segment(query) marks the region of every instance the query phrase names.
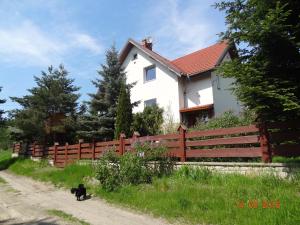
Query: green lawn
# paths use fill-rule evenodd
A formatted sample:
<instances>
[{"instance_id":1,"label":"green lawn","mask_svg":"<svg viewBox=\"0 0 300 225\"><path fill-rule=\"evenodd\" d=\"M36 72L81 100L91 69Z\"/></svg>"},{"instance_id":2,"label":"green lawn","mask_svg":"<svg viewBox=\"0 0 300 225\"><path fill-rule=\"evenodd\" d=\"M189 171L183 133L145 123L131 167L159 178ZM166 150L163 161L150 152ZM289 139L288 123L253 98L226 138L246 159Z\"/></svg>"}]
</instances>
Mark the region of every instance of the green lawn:
<instances>
[{"instance_id":1,"label":"green lawn","mask_svg":"<svg viewBox=\"0 0 300 225\"><path fill-rule=\"evenodd\" d=\"M182 170L173 174L172 176L154 180L153 184L147 184L135 186L126 186L121 188L115 192L105 192L99 187L87 182L94 174L92 166L86 165L71 165L64 169L58 169L47 166L45 162L37 163L27 159L21 159L14 161L9 161L8 170L21 175L25 175L43 181L50 181L55 184L67 187L74 186L81 182L87 184L89 192L96 194L110 202L122 205L169 219L172 222L180 221L185 224L187 223L196 224L210 224L231 225L235 224L244 225L259 225L263 224L274 225L300 225L300 182L299 177L291 181L281 179L269 176L249 177L238 175L223 175L216 173L210 173L204 170L194 171L187 171ZM1 156L5 153L0 153L0 166L7 163L8 158ZM267 208L265 203L269 203Z\"/></svg>"}]
</instances>

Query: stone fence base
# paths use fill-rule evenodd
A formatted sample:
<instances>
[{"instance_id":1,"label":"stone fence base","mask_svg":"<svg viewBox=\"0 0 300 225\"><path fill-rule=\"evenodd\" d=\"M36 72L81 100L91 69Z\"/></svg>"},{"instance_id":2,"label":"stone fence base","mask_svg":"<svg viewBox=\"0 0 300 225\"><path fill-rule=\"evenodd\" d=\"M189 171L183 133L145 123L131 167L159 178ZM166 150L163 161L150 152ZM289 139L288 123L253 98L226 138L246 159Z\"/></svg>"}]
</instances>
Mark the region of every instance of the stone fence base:
<instances>
[{"instance_id":1,"label":"stone fence base","mask_svg":"<svg viewBox=\"0 0 300 225\"><path fill-rule=\"evenodd\" d=\"M200 167L210 169L208 170L224 173L236 173L246 175L256 175L271 174L282 178L286 178L292 175L300 172L300 164L273 163L252 163L232 162L177 162L175 167L179 168L183 166L187 166L195 168L199 168Z\"/></svg>"},{"instance_id":2,"label":"stone fence base","mask_svg":"<svg viewBox=\"0 0 300 225\"><path fill-rule=\"evenodd\" d=\"M244 175L249 175L254 176L267 174L272 175L278 176L282 178L287 178L294 175L294 174L299 173L300 175L300 164L273 163L252 163L244 162L246 163L240 162L175 162L175 168L178 169L183 166L186 166L194 168L206 168L212 171L223 173L236 173ZM95 165L99 162L96 159L95 161L89 160L81 160L77 162L80 164L91 164Z\"/></svg>"}]
</instances>

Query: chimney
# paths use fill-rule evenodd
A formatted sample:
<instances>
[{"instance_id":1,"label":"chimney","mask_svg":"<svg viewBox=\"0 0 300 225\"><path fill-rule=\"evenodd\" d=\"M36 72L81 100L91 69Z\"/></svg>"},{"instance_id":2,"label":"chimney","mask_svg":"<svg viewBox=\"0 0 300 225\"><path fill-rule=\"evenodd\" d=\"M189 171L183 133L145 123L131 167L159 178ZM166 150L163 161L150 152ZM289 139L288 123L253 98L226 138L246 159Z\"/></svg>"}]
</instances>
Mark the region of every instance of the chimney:
<instances>
[{"instance_id":1,"label":"chimney","mask_svg":"<svg viewBox=\"0 0 300 225\"><path fill-rule=\"evenodd\" d=\"M152 51L152 38L150 37L143 39L141 44L142 44L143 47L147 48Z\"/></svg>"}]
</instances>

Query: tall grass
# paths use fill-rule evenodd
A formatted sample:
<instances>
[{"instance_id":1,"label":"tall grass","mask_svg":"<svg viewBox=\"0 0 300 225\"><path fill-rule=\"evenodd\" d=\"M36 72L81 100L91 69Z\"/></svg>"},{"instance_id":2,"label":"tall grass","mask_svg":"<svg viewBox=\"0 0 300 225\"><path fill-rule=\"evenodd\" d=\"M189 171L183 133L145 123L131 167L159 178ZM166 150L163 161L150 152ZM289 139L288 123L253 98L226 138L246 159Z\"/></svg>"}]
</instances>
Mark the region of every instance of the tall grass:
<instances>
[{"instance_id":1,"label":"tall grass","mask_svg":"<svg viewBox=\"0 0 300 225\"><path fill-rule=\"evenodd\" d=\"M234 224L245 225L277 224L294 225L300 224L300 198L300 187L299 183L280 179L276 177L270 176L249 177L236 174L227 175L209 172L208 170L191 170L181 169L172 176L167 178L158 179L151 185L127 186L123 187L116 192L108 193L98 188L98 195L106 199L111 202L118 203L147 212L150 212L157 216L161 216L168 218L172 221L176 221L180 220L184 223L189 222L193 224L215 224L230 225ZM264 208L264 203L273 204L272 208ZM258 204L256 208L251 208L256 200ZM280 202L280 207L276 208L276 201ZM245 203L242 209L240 203Z\"/></svg>"}]
</instances>

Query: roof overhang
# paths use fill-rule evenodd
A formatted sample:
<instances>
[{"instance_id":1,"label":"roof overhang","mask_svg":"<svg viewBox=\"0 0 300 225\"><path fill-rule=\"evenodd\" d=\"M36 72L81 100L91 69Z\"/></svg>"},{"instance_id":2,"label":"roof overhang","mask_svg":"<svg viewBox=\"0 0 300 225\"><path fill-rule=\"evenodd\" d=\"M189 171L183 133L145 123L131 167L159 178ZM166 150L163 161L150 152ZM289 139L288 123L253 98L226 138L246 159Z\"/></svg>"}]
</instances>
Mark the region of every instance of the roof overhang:
<instances>
[{"instance_id":1,"label":"roof overhang","mask_svg":"<svg viewBox=\"0 0 300 225\"><path fill-rule=\"evenodd\" d=\"M132 48L135 47L142 51L143 52L151 58L156 61L157 61L168 69L174 73L179 76L185 75L182 71L166 59L160 56L156 53L144 47L135 41L129 38L126 44L120 52L119 56L119 60L121 65L123 64L127 56Z\"/></svg>"},{"instance_id":2,"label":"roof overhang","mask_svg":"<svg viewBox=\"0 0 300 225\"><path fill-rule=\"evenodd\" d=\"M181 112L179 113L192 112L206 110L213 109L214 104L208 104L206 105L198 106L187 108L183 108L179 110Z\"/></svg>"}]
</instances>

